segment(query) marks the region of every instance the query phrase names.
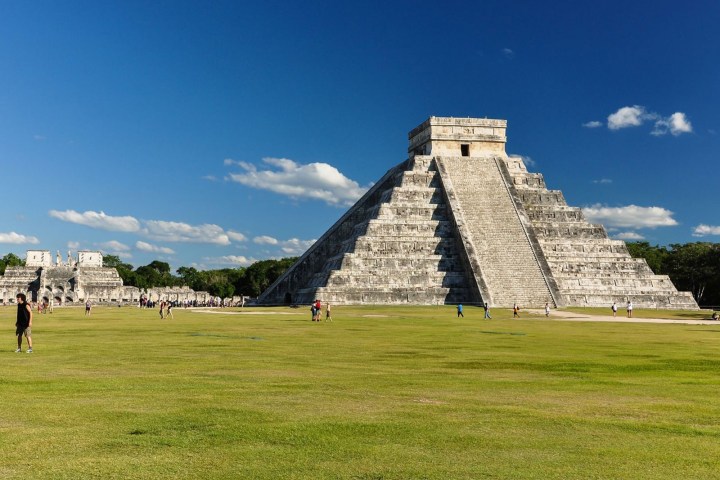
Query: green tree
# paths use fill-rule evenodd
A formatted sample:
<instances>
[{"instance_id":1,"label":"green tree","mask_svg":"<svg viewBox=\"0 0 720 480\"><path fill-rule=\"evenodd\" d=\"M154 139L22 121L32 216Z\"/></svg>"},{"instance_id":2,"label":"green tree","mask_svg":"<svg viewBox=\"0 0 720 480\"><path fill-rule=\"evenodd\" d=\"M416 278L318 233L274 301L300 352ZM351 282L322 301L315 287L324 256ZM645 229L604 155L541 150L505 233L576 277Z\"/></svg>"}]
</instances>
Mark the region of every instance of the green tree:
<instances>
[{"instance_id":1,"label":"green tree","mask_svg":"<svg viewBox=\"0 0 720 480\"><path fill-rule=\"evenodd\" d=\"M193 267L186 267L182 266L175 271L179 276L181 280L183 285L186 285L192 289L196 291L201 291L205 290L200 283L200 277L199 273L197 269Z\"/></svg>"},{"instance_id":2,"label":"green tree","mask_svg":"<svg viewBox=\"0 0 720 480\"><path fill-rule=\"evenodd\" d=\"M664 265L669 255L667 247L651 246L648 242L644 241L642 242L627 242L626 245L631 256L635 258L644 258L652 270L656 274L665 274Z\"/></svg>"},{"instance_id":3,"label":"green tree","mask_svg":"<svg viewBox=\"0 0 720 480\"><path fill-rule=\"evenodd\" d=\"M266 289L296 261L298 257L291 257L278 260L265 260L256 262L247 268L244 273L243 277L236 282L236 292L251 296L258 296Z\"/></svg>"},{"instance_id":4,"label":"green tree","mask_svg":"<svg viewBox=\"0 0 720 480\"><path fill-rule=\"evenodd\" d=\"M134 267L130 264L122 262L118 256L112 255L103 255L103 266L106 267L116 268L117 271L122 280L124 285L136 286L136 275L133 269Z\"/></svg>"},{"instance_id":5,"label":"green tree","mask_svg":"<svg viewBox=\"0 0 720 480\"><path fill-rule=\"evenodd\" d=\"M12 253L8 253L0 259L0 275L3 275L7 267L20 266L24 266L26 262L16 255Z\"/></svg>"},{"instance_id":6,"label":"green tree","mask_svg":"<svg viewBox=\"0 0 720 480\"><path fill-rule=\"evenodd\" d=\"M706 242L698 242L685 244L671 244L669 254L665 264L665 271L679 290L689 290L697 302L704 305L717 305L720 300L718 296L718 279L720 275L720 245Z\"/></svg>"}]
</instances>

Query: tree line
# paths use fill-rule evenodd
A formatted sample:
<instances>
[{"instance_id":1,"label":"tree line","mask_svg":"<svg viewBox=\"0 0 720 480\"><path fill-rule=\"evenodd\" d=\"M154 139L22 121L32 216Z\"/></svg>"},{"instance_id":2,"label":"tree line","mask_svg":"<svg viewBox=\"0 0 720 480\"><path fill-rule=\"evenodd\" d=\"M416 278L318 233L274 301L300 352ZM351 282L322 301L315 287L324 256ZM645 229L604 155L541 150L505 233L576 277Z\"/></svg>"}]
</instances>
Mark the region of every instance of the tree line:
<instances>
[{"instance_id":1,"label":"tree line","mask_svg":"<svg viewBox=\"0 0 720 480\"><path fill-rule=\"evenodd\" d=\"M257 297L296 261L298 257L292 257L275 260L267 260L257 261L248 267L230 268L211 270L199 270L193 267L179 267L174 275L168 263L156 260L147 265L141 266L136 269L130 264L122 262L118 256L110 255L103 255L103 266L116 268L125 285L137 287L143 289L159 287L187 286L196 291L205 291L214 296L225 298L235 295L243 295L253 297Z\"/></svg>"},{"instance_id":2,"label":"tree line","mask_svg":"<svg viewBox=\"0 0 720 480\"><path fill-rule=\"evenodd\" d=\"M691 292L698 304L702 306L720 306L720 243L699 242L683 244L672 244L668 246L652 246L647 242L627 242L628 250L633 257L645 259L655 274L668 275L678 290Z\"/></svg>"},{"instance_id":3,"label":"tree line","mask_svg":"<svg viewBox=\"0 0 720 480\"><path fill-rule=\"evenodd\" d=\"M123 262L118 256L104 255L103 260L104 266L116 268L125 285L135 286L144 289L148 288L186 285L196 291L206 291L213 295L225 298L235 295L242 295L256 297L266 289L296 261L297 257L293 257L276 260L263 260L246 267L211 270L198 270L193 267L179 267L173 275L168 263L157 260L136 269L131 265ZM627 242L628 250L633 257L645 259L655 274L668 275L678 290L691 292L698 304L709 306L720 306L720 243L699 242L683 244L672 244L668 246L651 245L644 242ZM24 265L24 260L11 252L0 258L0 275L4 274L6 267Z\"/></svg>"},{"instance_id":4,"label":"tree line","mask_svg":"<svg viewBox=\"0 0 720 480\"><path fill-rule=\"evenodd\" d=\"M125 285L137 287L143 289L159 287L187 286L196 291L205 291L214 296L225 298L235 295L243 295L253 297L257 297L281 275L296 261L298 257L290 257L277 260L266 260L258 261L247 267L218 269L214 270L198 270L193 267L180 266L173 275L169 263L156 260L147 265L141 266L136 269L131 264L125 263L117 256L105 254L103 258L103 266L116 268ZM0 275L4 274L7 267L18 266L24 266L26 261L11 252L0 258Z\"/></svg>"}]
</instances>

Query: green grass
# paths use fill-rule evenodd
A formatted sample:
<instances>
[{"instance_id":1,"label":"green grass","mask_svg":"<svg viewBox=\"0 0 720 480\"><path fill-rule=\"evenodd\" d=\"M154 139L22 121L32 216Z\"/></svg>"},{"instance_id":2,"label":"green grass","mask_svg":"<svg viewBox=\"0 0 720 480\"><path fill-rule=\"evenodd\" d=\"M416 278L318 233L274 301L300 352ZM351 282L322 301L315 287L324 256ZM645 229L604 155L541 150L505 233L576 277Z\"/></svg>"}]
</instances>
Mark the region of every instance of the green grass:
<instances>
[{"instance_id":1,"label":"green grass","mask_svg":"<svg viewBox=\"0 0 720 480\"><path fill-rule=\"evenodd\" d=\"M84 317L82 309L57 309L53 315L36 315L33 326L35 354L14 354L14 307L0 308L0 320L6 331L6 347L0 351L0 478L79 479L247 478L258 479L501 479L720 478L717 447L720 443L720 326L558 322L528 315L512 321L510 311L496 310L492 321L483 321L481 308L465 307L465 319L456 319L454 307L333 307L334 323L310 323L310 309L254 309L264 315L221 315L174 309L175 320L160 320L156 312L131 308L94 308L92 317Z\"/></svg>"}]
</instances>

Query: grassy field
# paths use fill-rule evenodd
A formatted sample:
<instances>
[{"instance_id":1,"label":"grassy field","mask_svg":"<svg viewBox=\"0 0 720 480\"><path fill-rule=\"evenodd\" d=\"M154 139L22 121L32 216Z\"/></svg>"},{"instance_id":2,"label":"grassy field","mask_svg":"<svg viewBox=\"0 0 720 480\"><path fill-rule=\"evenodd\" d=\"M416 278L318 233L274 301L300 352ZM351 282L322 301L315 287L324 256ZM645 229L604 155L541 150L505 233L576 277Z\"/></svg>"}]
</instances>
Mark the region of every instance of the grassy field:
<instances>
[{"instance_id":1,"label":"grassy field","mask_svg":"<svg viewBox=\"0 0 720 480\"><path fill-rule=\"evenodd\" d=\"M0 479L161 479L165 478L252 479L636 479L720 478L720 400L720 326L560 322L527 315L512 321L510 311L493 311L494 320L482 320L481 309L466 306L464 319L456 319L453 307L335 307L333 323L310 323L310 309L245 309L259 314L232 315L175 309L175 320L160 320L156 312L131 308L95 308L91 318L75 307L34 318L34 354L15 353L14 307L0 308L6 346L0 352Z\"/></svg>"}]
</instances>

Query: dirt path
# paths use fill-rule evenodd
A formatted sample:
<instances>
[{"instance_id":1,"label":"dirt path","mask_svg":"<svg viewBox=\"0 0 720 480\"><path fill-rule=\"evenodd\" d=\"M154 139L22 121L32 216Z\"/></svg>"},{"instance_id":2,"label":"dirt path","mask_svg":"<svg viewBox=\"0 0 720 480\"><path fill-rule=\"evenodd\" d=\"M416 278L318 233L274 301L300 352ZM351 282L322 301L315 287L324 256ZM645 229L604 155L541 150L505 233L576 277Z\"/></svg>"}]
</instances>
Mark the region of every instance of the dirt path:
<instances>
[{"instance_id":1,"label":"dirt path","mask_svg":"<svg viewBox=\"0 0 720 480\"><path fill-rule=\"evenodd\" d=\"M675 324L704 325L720 325L720 321L714 321L709 319L703 320L687 319L689 320L679 319L641 318L627 318L624 313L618 312L617 318L610 315L592 315L580 313L556 310L552 310L549 318L553 320L564 321L574 321L585 322L589 321L598 322L635 323ZM544 315L544 311L539 309L527 309L526 312L536 315Z\"/></svg>"}]
</instances>

